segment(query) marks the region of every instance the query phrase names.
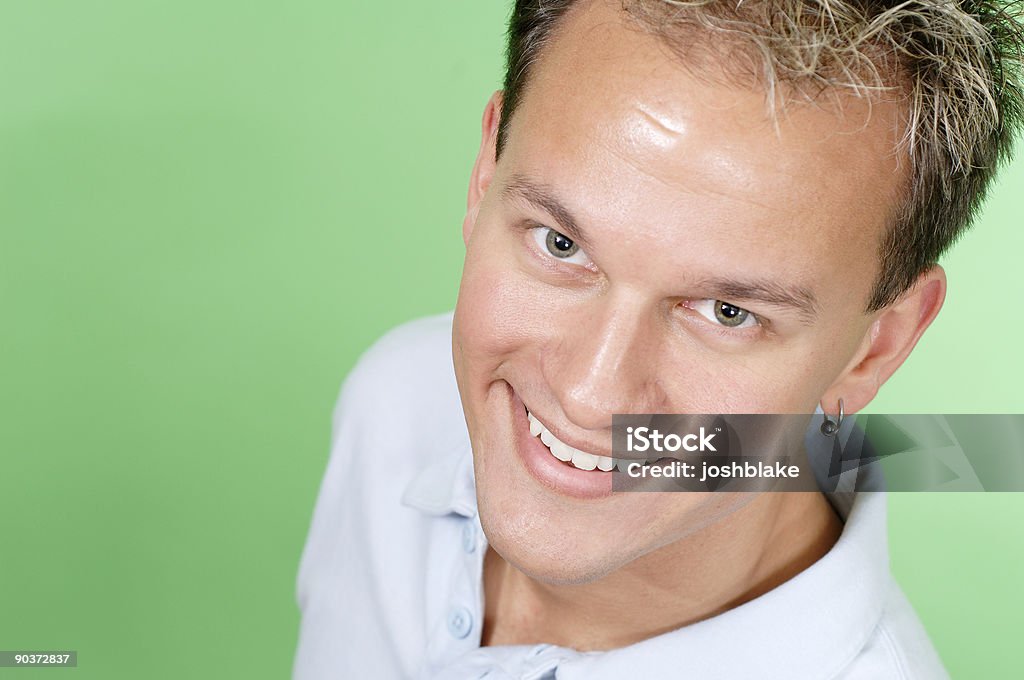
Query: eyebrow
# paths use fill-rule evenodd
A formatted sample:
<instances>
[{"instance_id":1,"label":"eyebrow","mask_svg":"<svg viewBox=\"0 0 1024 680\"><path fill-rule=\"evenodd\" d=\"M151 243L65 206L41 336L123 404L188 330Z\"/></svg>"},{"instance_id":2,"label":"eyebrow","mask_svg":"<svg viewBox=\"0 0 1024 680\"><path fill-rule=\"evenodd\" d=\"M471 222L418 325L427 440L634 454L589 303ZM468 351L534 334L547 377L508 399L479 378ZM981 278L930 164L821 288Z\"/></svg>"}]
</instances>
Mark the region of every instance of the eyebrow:
<instances>
[{"instance_id":1,"label":"eyebrow","mask_svg":"<svg viewBox=\"0 0 1024 680\"><path fill-rule=\"evenodd\" d=\"M798 312L806 325L812 323L818 315L818 302L813 292L801 286L787 286L771 281L746 281L725 277L714 277L701 280L698 284L699 290L708 292L703 294L714 295L726 301L737 300L754 300L777 306L792 308Z\"/></svg>"},{"instance_id":2,"label":"eyebrow","mask_svg":"<svg viewBox=\"0 0 1024 680\"><path fill-rule=\"evenodd\" d=\"M772 281L748 281L727 277L712 277L703 279L695 286L705 295L715 295L716 299L744 301L750 300L793 309L799 313L803 322L809 326L818 316L818 304L814 293L802 286L788 286ZM520 174L514 174L502 192L504 199L524 201L545 211L553 217L564 234L585 249L589 250L585 233L568 208L557 198L549 187L541 183L535 182Z\"/></svg>"},{"instance_id":3,"label":"eyebrow","mask_svg":"<svg viewBox=\"0 0 1024 680\"><path fill-rule=\"evenodd\" d=\"M590 250L589 243L584 231L569 209L556 197L551 189L543 184L532 181L521 174L516 174L511 177L509 182L502 192L503 197L508 200L517 200L524 201L547 212L556 220L561 232L586 250Z\"/></svg>"}]
</instances>

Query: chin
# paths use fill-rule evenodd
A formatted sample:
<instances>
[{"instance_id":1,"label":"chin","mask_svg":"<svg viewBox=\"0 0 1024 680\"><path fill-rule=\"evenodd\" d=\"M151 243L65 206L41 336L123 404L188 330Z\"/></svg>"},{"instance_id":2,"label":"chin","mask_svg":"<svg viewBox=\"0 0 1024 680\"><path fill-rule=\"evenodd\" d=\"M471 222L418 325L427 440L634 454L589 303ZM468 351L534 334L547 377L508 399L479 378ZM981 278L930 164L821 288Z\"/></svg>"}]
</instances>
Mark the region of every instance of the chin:
<instances>
[{"instance_id":1,"label":"chin","mask_svg":"<svg viewBox=\"0 0 1024 680\"><path fill-rule=\"evenodd\" d=\"M481 507L481 521L490 546L507 562L525 575L538 582L554 585L582 585L598 581L630 561L628 557L600 554L595 548L601 549L589 536L568 536L564 532L534 531L523 535L520 522L509 522L502 518L488 517Z\"/></svg>"},{"instance_id":2,"label":"chin","mask_svg":"<svg viewBox=\"0 0 1024 680\"><path fill-rule=\"evenodd\" d=\"M643 547L634 543L638 533L624 527L616 527L613 518L618 512L600 517L594 517L567 509L559 500L546 497L534 488L524 488L510 482L505 474L489 479L477 478L479 518L490 547L508 563L534 580L554 585L579 585L595 582L626 565L644 552Z\"/></svg>"}]
</instances>

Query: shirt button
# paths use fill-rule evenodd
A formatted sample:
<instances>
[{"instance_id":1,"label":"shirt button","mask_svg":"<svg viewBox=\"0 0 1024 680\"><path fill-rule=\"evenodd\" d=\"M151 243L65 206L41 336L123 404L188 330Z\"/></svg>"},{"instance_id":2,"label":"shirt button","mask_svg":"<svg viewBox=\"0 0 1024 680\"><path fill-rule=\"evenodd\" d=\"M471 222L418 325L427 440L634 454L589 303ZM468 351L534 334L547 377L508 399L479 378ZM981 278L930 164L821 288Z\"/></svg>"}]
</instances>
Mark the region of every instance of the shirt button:
<instances>
[{"instance_id":1,"label":"shirt button","mask_svg":"<svg viewBox=\"0 0 1024 680\"><path fill-rule=\"evenodd\" d=\"M477 548L477 534L474 525L468 521L463 525L462 532L462 545L466 553L471 553Z\"/></svg>"},{"instance_id":2,"label":"shirt button","mask_svg":"<svg viewBox=\"0 0 1024 680\"><path fill-rule=\"evenodd\" d=\"M452 636L458 639L463 639L467 637L472 628L473 622L471 613L465 608L460 607L453 609L449 615L447 623L449 632Z\"/></svg>"}]
</instances>

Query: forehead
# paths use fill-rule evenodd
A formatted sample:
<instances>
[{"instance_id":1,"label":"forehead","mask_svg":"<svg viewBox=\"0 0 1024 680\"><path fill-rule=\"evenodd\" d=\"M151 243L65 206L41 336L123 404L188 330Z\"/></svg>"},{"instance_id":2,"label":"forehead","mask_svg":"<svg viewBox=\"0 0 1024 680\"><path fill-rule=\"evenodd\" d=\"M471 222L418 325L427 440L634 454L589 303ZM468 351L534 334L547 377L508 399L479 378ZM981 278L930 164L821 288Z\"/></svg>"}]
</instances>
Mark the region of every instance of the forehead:
<instances>
[{"instance_id":1,"label":"forehead","mask_svg":"<svg viewBox=\"0 0 1024 680\"><path fill-rule=\"evenodd\" d=\"M728 83L725 79L706 77L683 65L659 39L628 23L617 2L583 2L567 16L533 68L526 91L511 123L505 156L514 173L531 175L558 189L595 228L629 225L630 232L692 239L711 229L716 235L731 234L763 252L778 251L787 244L806 240L805 256L818 257L835 248L847 253L859 249L873 262L879 238L903 190L905 167L895 150L900 131L898 106L890 102L844 98L790 102L773 119L769 115L764 91Z\"/></svg>"}]
</instances>

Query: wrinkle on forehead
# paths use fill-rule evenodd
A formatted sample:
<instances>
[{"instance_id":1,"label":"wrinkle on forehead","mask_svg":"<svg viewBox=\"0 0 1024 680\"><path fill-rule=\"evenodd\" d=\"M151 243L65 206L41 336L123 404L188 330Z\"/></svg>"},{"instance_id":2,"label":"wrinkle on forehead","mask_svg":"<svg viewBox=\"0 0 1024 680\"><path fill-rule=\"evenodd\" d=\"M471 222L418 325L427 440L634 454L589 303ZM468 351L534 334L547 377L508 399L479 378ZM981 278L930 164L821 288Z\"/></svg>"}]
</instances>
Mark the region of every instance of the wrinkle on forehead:
<instances>
[{"instance_id":1,"label":"wrinkle on forehead","mask_svg":"<svg viewBox=\"0 0 1024 680\"><path fill-rule=\"evenodd\" d=\"M671 117L661 112L656 111L642 103L635 103L630 107L635 110L630 126L634 142L641 144L649 144L664 150L668 150L677 145L688 132L689 128L685 120Z\"/></svg>"}]
</instances>

